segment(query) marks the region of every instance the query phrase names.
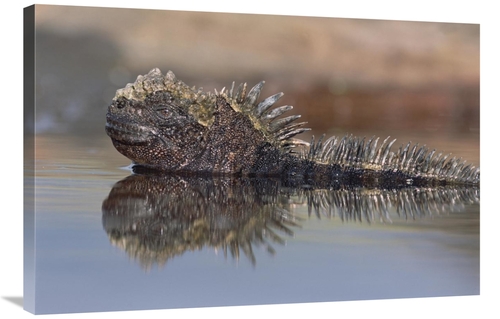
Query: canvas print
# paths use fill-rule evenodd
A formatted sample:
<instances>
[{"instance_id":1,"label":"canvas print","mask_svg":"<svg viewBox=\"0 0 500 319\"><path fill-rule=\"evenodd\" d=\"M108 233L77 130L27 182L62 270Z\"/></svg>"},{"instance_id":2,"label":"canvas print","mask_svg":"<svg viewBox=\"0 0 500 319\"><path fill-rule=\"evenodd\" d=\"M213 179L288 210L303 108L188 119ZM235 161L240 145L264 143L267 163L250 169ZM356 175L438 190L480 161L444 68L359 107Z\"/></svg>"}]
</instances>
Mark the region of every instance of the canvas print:
<instances>
[{"instance_id":1,"label":"canvas print","mask_svg":"<svg viewBox=\"0 0 500 319\"><path fill-rule=\"evenodd\" d=\"M36 5L24 9L25 73L24 308L37 314L182 308L479 295L479 220L480 192L479 147L479 24L395 21L225 13Z\"/></svg>"}]
</instances>

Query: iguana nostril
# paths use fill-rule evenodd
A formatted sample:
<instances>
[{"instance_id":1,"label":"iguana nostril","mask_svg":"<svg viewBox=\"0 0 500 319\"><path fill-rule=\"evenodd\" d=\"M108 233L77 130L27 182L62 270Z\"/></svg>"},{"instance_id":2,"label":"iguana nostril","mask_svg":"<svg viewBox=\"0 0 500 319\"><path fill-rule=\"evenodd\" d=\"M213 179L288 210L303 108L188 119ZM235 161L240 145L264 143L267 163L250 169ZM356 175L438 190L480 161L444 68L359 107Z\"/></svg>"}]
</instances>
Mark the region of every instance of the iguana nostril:
<instances>
[{"instance_id":1,"label":"iguana nostril","mask_svg":"<svg viewBox=\"0 0 500 319\"><path fill-rule=\"evenodd\" d=\"M121 101L119 101L116 105L116 106L118 109L122 109L126 106L125 102Z\"/></svg>"}]
</instances>

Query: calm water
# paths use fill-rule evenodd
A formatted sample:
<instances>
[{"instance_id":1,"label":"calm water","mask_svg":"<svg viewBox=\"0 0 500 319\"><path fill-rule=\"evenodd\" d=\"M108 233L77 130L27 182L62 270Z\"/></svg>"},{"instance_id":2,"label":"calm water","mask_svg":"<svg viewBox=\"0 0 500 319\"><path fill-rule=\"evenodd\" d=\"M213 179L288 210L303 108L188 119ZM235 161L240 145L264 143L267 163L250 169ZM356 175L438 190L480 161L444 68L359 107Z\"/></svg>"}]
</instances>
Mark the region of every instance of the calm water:
<instances>
[{"instance_id":1,"label":"calm water","mask_svg":"<svg viewBox=\"0 0 500 319\"><path fill-rule=\"evenodd\" d=\"M342 193L306 193L277 187L272 183L247 184L236 182L129 177L128 160L116 152L106 137L99 139L38 135L36 141L36 313L49 313L236 305L466 295L479 294L479 203L461 202L451 193L442 196L422 191L430 203L427 208L417 196L406 203L418 205L399 212L393 207L386 210L371 206L379 198L415 196L411 192L396 195L356 189L360 201L343 207L332 205L332 210L308 208L307 200L317 201L324 197L346 200ZM446 149L462 143L445 141L448 147L441 147L436 140L433 145ZM347 206L362 203L363 198L369 199L350 211ZM475 151L461 145L465 153Z\"/></svg>"}]
</instances>

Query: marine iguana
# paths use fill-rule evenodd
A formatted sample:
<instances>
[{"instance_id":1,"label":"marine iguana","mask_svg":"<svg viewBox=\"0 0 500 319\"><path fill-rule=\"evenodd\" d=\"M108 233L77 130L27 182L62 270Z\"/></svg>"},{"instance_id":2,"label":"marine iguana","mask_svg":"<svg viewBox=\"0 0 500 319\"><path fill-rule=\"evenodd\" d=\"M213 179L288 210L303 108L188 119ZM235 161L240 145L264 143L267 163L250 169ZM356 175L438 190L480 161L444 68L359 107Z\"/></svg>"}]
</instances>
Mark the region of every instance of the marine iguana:
<instances>
[{"instance_id":1,"label":"marine iguana","mask_svg":"<svg viewBox=\"0 0 500 319\"><path fill-rule=\"evenodd\" d=\"M234 81L229 90L223 89L214 93L203 92L202 88L190 87L175 77L171 70L164 75L156 68L145 75L139 75L136 81L117 91L106 114L106 131L118 151L133 161L135 169L151 169L163 172L186 174L278 177L304 184L336 185L341 184L385 187L455 185L479 185L480 170L472 165L427 148L409 143L394 151L390 150L396 140L373 138L367 140L349 135L324 140L324 136L308 143L294 136L311 129L303 127L305 122L295 123L300 115L280 117L293 106L272 107L284 94L278 93L258 102L264 81L257 84L247 92L247 83L241 84L235 89Z\"/></svg>"}]
</instances>

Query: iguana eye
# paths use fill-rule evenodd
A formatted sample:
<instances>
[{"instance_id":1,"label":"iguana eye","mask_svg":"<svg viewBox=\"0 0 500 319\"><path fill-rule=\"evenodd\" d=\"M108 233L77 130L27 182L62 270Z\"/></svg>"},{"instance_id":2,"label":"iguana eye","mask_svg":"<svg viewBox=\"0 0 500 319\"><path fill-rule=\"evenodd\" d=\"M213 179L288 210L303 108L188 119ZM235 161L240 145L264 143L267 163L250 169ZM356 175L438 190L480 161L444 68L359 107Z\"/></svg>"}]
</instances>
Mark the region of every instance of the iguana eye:
<instances>
[{"instance_id":1,"label":"iguana eye","mask_svg":"<svg viewBox=\"0 0 500 319\"><path fill-rule=\"evenodd\" d=\"M159 105L154 107L155 111L162 111L169 108L167 105Z\"/></svg>"},{"instance_id":2,"label":"iguana eye","mask_svg":"<svg viewBox=\"0 0 500 319\"><path fill-rule=\"evenodd\" d=\"M158 105L160 106L155 106L154 109L157 113L160 116L164 118L168 118L172 116L173 113L172 112L171 107L170 107L166 105Z\"/></svg>"}]
</instances>

